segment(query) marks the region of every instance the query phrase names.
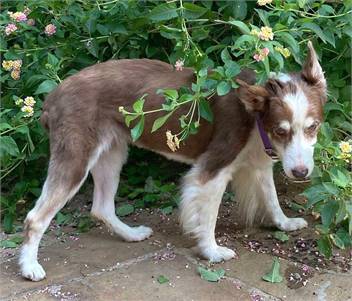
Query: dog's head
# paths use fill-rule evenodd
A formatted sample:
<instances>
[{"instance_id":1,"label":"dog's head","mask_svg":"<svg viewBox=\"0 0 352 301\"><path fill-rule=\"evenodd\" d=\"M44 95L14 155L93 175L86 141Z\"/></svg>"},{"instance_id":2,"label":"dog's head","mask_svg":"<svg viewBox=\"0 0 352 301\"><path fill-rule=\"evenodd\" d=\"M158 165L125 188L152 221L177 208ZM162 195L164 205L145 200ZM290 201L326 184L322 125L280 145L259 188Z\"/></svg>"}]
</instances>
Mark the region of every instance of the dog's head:
<instances>
[{"instance_id":1,"label":"dog's head","mask_svg":"<svg viewBox=\"0 0 352 301\"><path fill-rule=\"evenodd\" d=\"M264 86L251 86L239 80L240 86L238 93L239 97L248 111L259 112L263 119L265 129L269 136L273 145L282 161L284 170L287 176L291 178L304 178L310 175L314 166L313 156L314 146L317 140L317 134L323 118L323 106L326 101L326 81L321 67L318 61L316 53L310 41L308 44L308 55L306 61L303 66L301 72L289 74L281 74L276 78L270 78Z\"/></svg>"}]
</instances>

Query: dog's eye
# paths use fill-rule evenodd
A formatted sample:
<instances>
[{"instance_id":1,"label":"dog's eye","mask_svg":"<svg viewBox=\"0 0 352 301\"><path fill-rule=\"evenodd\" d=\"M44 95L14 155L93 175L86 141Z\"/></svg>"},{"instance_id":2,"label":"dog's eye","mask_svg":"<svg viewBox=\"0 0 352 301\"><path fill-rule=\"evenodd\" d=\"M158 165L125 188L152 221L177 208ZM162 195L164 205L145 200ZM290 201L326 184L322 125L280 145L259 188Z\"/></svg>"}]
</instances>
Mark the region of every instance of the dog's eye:
<instances>
[{"instance_id":1,"label":"dog's eye","mask_svg":"<svg viewBox=\"0 0 352 301\"><path fill-rule=\"evenodd\" d=\"M305 131L309 133L311 133L315 131L318 127L319 126L319 122L317 121L316 120L313 124L308 127L307 127Z\"/></svg>"},{"instance_id":2,"label":"dog's eye","mask_svg":"<svg viewBox=\"0 0 352 301\"><path fill-rule=\"evenodd\" d=\"M279 136L283 136L287 134L287 130L283 128L279 127L274 129L274 133Z\"/></svg>"}]
</instances>

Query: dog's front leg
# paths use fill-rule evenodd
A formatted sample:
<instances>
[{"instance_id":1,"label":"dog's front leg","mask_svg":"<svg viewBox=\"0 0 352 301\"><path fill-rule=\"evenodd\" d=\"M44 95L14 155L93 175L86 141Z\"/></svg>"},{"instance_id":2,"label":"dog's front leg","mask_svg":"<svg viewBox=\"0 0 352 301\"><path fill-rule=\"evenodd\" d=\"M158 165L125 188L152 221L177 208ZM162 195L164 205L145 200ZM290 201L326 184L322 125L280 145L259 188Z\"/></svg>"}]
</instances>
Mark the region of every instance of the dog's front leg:
<instances>
[{"instance_id":1,"label":"dog's front leg","mask_svg":"<svg viewBox=\"0 0 352 301\"><path fill-rule=\"evenodd\" d=\"M269 167L259 172L258 183L257 181L259 191L256 196L261 196L262 200L263 201L269 215L275 225L280 229L286 231L292 231L307 227L307 222L302 218L290 218L285 215L282 210L279 203L273 177L273 172L271 167Z\"/></svg>"},{"instance_id":2,"label":"dog's front leg","mask_svg":"<svg viewBox=\"0 0 352 301\"><path fill-rule=\"evenodd\" d=\"M200 167L196 166L185 176L183 186L181 206L181 222L186 233L192 234L198 240L198 248L201 255L212 262L218 262L231 259L235 256L235 252L225 247L218 246L215 239L215 229L219 206L224 192L226 188L227 184L231 177L230 167L225 168L218 172L216 176L209 180L205 181Z\"/></svg>"}]
</instances>

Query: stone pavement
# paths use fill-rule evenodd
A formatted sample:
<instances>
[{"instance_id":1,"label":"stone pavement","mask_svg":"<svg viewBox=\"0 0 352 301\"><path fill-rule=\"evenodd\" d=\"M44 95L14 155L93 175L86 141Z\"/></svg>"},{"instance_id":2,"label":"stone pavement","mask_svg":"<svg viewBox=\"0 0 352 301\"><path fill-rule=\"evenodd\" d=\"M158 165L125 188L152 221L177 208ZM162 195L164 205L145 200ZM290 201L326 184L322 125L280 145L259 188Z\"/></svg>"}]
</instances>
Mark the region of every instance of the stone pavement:
<instances>
[{"instance_id":1,"label":"stone pavement","mask_svg":"<svg viewBox=\"0 0 352 301\"><path fill-rule=\"evenodd\" d=\"M47 273L47 279L40 282L31 282L21 278L18 272L17 259L18 249L1 250L0 300L174 300L223 300L319 300L352 300L352 275L347 261L347 271L343 272L336 266L314 266L314 262L323 262L310 258L297 237L306 237L313 234L298 233L290 235L290 241L300 242L298 249L293 245L278 244L272 237L273 229L237 229L232 217L233 205L222 205L217 233L220 243L235 249L239 257L225 263L215 264L213 268L223 268L226 272L225 277L218 282L207 282L196 272L199 265L208 266L207 262L198 258L192 249L193 241L181 234L175 213L166 217L156 212L145 212L123 219L130 224L144 224L154 228L154 235L148 240L137 243L127 243L110 234L103 225L99 225L80 235L70 235L76 230L68 227L63 229L64 235L57 236L54 230L47 232L40 248L40 261ZM280 255L281 273L284 277L284 282L275 284L263 281L261 277L270 270L274 254ZM169 282L161 284L156 280L161 275L167 277ZM302 265L303 255L310 265ZM299 256L288 255L290 249ZM303 245L309 243L308 238ZM309 270L308 274L303 272Z\"/></svg>"}]
</instances>

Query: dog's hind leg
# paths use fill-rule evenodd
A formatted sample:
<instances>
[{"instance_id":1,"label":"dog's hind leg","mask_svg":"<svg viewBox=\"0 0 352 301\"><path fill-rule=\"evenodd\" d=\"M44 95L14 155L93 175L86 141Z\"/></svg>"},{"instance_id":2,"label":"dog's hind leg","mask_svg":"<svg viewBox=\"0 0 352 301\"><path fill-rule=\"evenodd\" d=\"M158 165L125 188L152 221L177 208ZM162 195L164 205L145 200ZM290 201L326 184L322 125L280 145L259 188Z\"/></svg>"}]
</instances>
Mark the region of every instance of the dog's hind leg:
<instances>
[{"instance_id":1,"label":"dog's hind leg","mask_svg":"<svg viewBox=\"0 0 352 301\"><path fill-rule=\"evenodd\" d=\"M39 243L45 231L49 225L52 219L56 214L78 190L86 178L88 171L88 158L84 159L78 156L71 156L64 159L55 158L51 158L48 171L48 175L43 187L42 192L33 209L28 214L25 221L25 239L21 251L19 262L21 268L21 272L24 277L36 281L41 281L45 276L45 271L39 263L37 259Z\"/></svg>"},{"instance_id":2,"label":"dog's hind leg","mask_svg":"<svg viewBox=\"0 0 352 301\"><path fill-rule=\"evenodd\" d=\"M103 221L113 232L127 241L140 241L149 237L152 233L152 229L144 226L134 227L129 226L119 220L115 213L115 208L114 197L118 188L120 173L121 169L127 158L127 145L124 141L113 145L111 148L103 153L91 171L94 181L94 191L93 204L91 214L95 217Z\"/></svg>"},{"instance_id":3,"label":"dog's hind leg","mask_svg":"<svg viewBox=\"0 0 352 301\"><path fill-rule=\"evenodd\" d=\"M219 171L217 175L204 183L202 180L202 169L196 166L185 176L184 181L182 195L180 218L181 222L186 233L192 234L198 240L198 249L201 255L213 262L218 262L231 259L235 256L235 252L228 248L217 245L215 238L215 228L220 204L228 182L231 177L231 171L230 166Z\"/></svg>"}]
</instances>

